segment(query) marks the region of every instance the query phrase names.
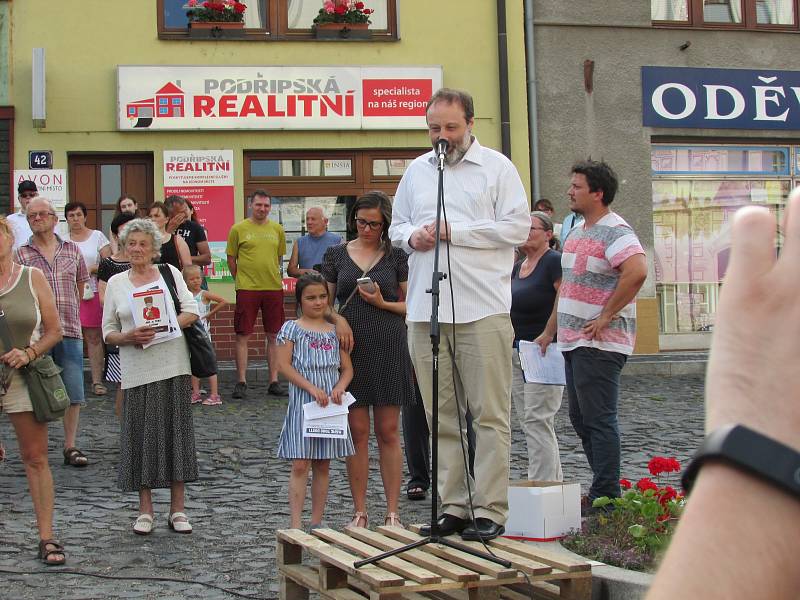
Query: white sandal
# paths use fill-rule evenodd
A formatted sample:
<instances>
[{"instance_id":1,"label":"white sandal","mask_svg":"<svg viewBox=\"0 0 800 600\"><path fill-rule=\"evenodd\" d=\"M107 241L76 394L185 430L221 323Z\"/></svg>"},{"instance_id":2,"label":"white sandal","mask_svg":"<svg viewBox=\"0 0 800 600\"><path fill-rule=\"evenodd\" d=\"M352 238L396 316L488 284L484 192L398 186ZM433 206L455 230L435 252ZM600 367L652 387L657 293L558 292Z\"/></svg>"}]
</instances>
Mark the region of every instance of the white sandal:
<instances>
[{"instance_id":1,"label":"white sandal","mask_svg":"<svg viewBox=\"0 0 800 600\"><path fill-rule=\"evenodd\" d=\"M134 533L141 535L147 535L151 533L153 528L153 516L149 514L143 513L138 516L134 523L133 528Z\"/></svg>"},{"instance_id":2,"label":"white sandal","mask_svg":"<svg viewBox=\"0 0 800 600\"><path fill-rule=\"evenodd\" d=\"M192 527L186 514L182 512L176 512L169 515L168 523L171 529L177 533L186 534L192 533Z\"/></svg>"}]
</instances>

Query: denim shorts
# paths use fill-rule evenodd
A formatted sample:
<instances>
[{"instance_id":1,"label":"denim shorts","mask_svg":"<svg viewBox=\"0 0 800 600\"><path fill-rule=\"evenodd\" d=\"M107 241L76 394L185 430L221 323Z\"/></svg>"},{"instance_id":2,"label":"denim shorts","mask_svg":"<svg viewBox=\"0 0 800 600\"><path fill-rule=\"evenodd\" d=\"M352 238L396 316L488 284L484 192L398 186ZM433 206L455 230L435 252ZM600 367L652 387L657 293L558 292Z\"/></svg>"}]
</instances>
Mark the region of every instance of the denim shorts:
<instances>
[{"instance_id":1,"label":"denim shorts","mask_svg":"<svg viewBox=\"0 0 800 600\"><path fill-rule=\"evenodd\" d=\"M55 363L62 368L61 376L67 391L71 405L85 405L83 365L83 340L79 338L65 337L52 348L50 353Z\"/></svg>"}]
</instances>

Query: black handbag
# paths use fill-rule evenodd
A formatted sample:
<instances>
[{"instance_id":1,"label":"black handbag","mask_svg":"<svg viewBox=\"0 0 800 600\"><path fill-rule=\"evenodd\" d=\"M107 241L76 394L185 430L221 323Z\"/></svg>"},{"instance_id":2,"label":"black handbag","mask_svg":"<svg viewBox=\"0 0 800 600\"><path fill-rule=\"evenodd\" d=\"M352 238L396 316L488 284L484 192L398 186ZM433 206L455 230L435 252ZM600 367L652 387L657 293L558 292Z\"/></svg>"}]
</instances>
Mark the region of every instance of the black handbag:
<instances>
[{"instance_id":1,"label":"black handbag","mask_svg":"<svg viewBox=\"0 0 800 600\"><path fill-rule=\"evenodd\" d=\"M217 374L217 364L214 350L211 341L201 323L197 319L189 326L181 330L186 341L190 357L191 372L193 376L200 378L206 378ZM181 305L177 295L175 279L169 265L159 264L158 268L168 287L175 307L176 315L181 313Z\"/></svg>"},{"instance_id":2,"label":"black handbag","mask_svg":"<svg viewBox=\"0 0 800 600\"><path fill-rule=\"evenodd\" d=\"M49 354L43 354L23 367L19 371L25 381L33 409L34 415L37 422L48 422L61 419L71 404L64 384L60 374L62 370L54 361ZM0 308L0 336L7 351L14 347L9 326L1 306Z\"/></svg>"}]
</instances>

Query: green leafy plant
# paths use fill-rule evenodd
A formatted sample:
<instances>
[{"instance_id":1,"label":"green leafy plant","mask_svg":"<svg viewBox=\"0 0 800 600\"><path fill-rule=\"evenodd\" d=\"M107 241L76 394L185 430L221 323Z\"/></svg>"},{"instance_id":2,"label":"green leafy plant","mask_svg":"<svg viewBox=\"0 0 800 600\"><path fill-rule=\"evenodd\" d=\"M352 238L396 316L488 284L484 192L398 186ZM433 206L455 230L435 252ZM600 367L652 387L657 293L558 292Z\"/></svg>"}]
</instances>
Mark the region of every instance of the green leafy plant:
<instances>
[{"instance_id":1,"label":"green leafy plant","mask_svg":"<svg viewBox=\"0 0 800 600\"><path fill-rule=\"evenodd\" d=\"M680 473L680 463L674 458L654 457L648 464L649 472L657 479L642 478L634 486L629 480L621 479L622 496L618 498L601 497L594 500L592 505L593 509L580 530L571 532L562 542L568 549L593 559L620 567L636 570L652 570L668 545L685 503L683 496L671 485L659 485L658 476L670 479L669 473Z\"/></svg>"},{"instance_id":2,"label":"green leafy plant","mask_svg":"<svg viewBox=\"0 0 800 600\"><path fill-rule=\"evenodd\" d=\"M330 23L355 24L370 23L370 15L375 11L365 7L363 2L356 0L324 0L323 5L318 14L313 21L315 25Z\"/></svg>"}]
</instances>

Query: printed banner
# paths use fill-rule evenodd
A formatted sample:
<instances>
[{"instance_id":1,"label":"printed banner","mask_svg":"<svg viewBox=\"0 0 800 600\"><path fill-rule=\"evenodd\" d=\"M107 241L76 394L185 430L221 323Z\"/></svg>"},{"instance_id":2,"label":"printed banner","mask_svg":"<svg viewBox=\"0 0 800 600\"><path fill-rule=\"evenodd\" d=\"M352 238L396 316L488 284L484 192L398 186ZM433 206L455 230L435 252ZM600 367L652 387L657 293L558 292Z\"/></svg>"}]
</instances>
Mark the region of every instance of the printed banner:
<instances>
[{"instance_id":1,"label":"printed banner","mask_svg":"<svg viewBox=\"0 0 800 600\"><path fill-rule=\"evenodd\" d=\"M234 222L234 195L233 150L201 150L197 151L177 150L164 151L164 196L175 194L186 198L193 206L199 222L206 230L212 257L212 264L206 267L206 277L213 281L233 281L227 266L227 259L225 251L228 233Z\"/></svg>"},{"instance_id":2,"label":"printed banner","mask_svg":"<svg viewBox=\"0 0 800 600\"><path fill-rule=\"evenodd\" d=\"M800 130L800 71L653 67L642 67L643 125L653 127L792 130Z\"/></svg>"},{"instance_id":3,"label":"printed banner","mask_svg":"<svg viewBox=\"0 0 800 600\"><path fill-rule=\"evenodd\" d=\"M37 187L38 195L49 200L53 205L59 220L56 231L62 238L67 235L68 229L64 212L64 208L67 202L67 194L68 190L66 169L41 170L14 170L14 188L15 194L18 184L25 180L33 181ZM13 205L14 209L17 209L18 200L15 195Z\"/></svg>"},{"instance_id":4,"label":"printed banner","mask_svg":"<svg viewBox=\"0 0 800 600\"><path fill-rule=\"evenodd\" d=\"M425 129L425 107L429 98L442 84L442 67L351 67L305 66L220 67L214 66L118 66L118 129L132 131L163 130L253 129L260 130Z\"/></svg>"}]
</instances>

